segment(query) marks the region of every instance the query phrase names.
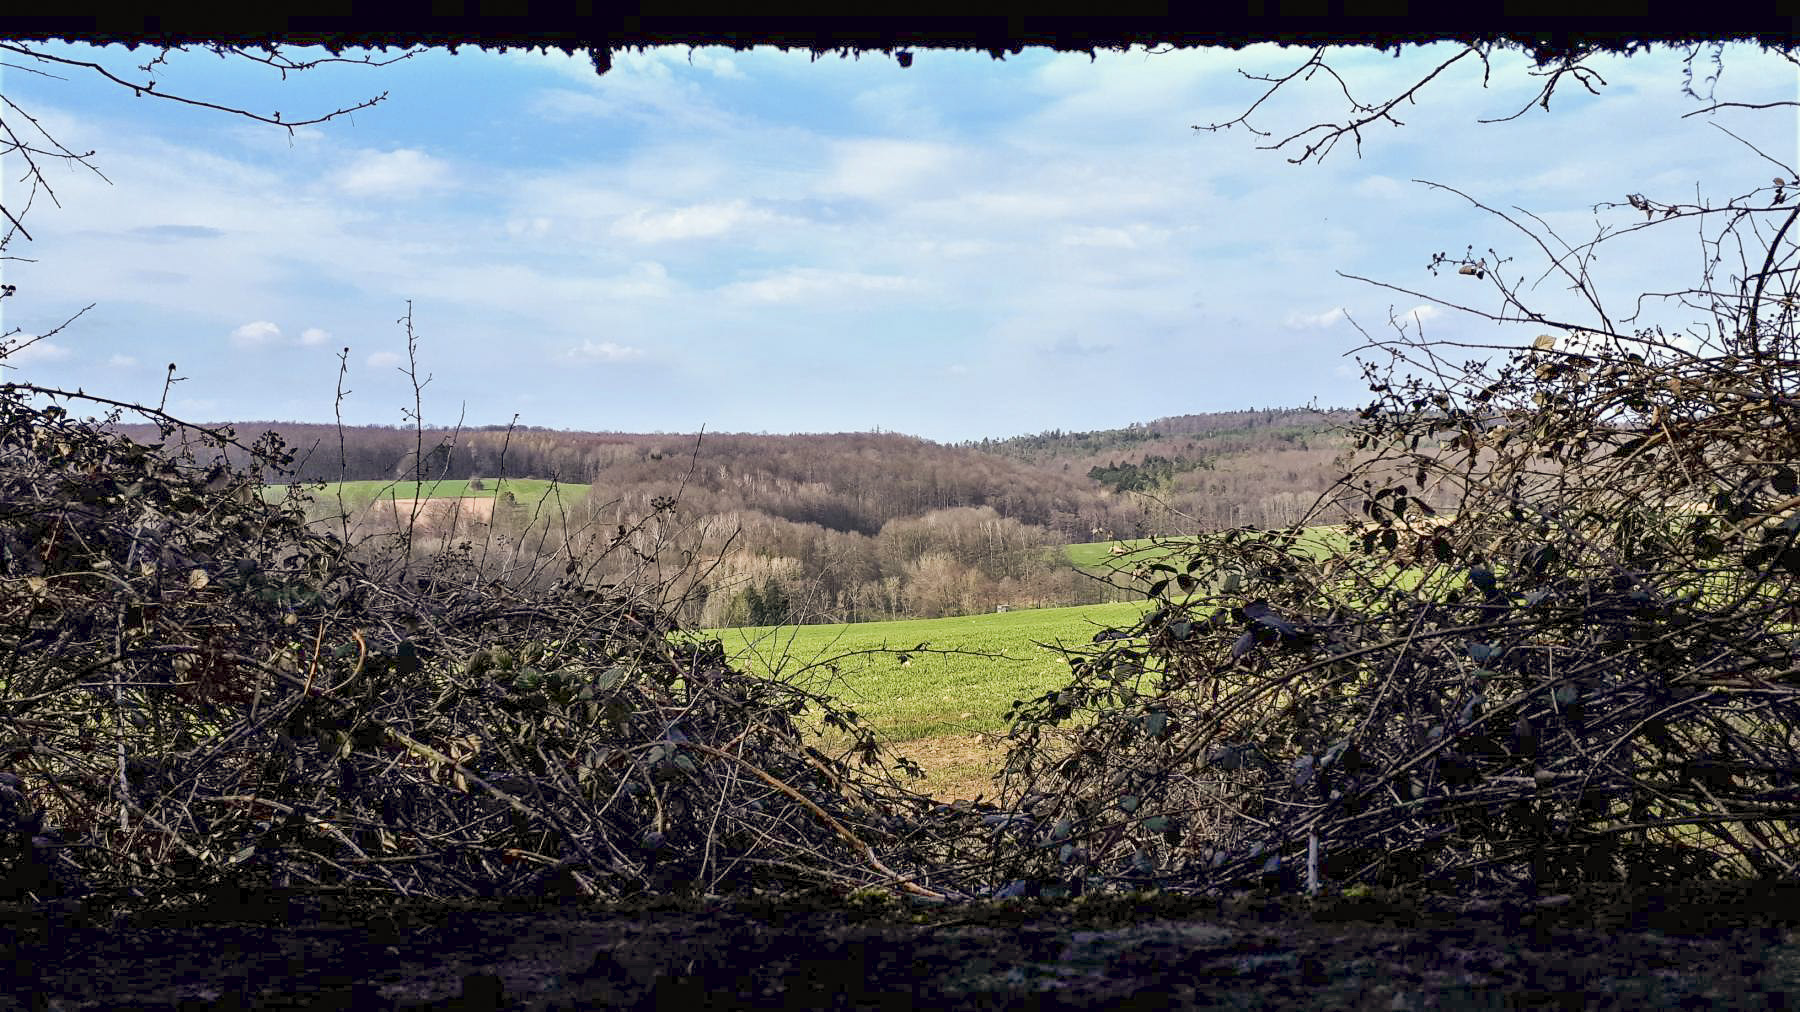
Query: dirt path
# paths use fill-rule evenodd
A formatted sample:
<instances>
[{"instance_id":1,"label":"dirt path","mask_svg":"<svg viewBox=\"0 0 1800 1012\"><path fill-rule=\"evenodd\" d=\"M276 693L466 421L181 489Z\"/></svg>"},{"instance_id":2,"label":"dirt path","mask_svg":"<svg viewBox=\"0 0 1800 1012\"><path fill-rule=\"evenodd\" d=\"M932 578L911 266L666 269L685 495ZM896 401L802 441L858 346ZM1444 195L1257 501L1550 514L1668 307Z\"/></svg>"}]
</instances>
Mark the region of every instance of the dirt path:
<instances>
[{"instance_id":1,"label":"dirt path","mask_svg":"<svg viewBox=\"0 0 1800 1012\"><path fill-rule=\"evenodd\" d=\"M1800 887L1738 885L1672 893L1609 893L1474 907L1450 899L1400 903L1240 900L1224 904L1161 897L1079 903L1056 908L997 903L926 911L885 904L687 904L608 910L545 903L509 909L387 904L378 915L288 899L173 920L146 917L114 927L12 911L4 920L15 1004L39 1009L293 1009L560 1008L1081 1008L1129 1003L1133 1008L1360 1009L1779 1007L1800 990Z\"/></svg>"}]
</instances>

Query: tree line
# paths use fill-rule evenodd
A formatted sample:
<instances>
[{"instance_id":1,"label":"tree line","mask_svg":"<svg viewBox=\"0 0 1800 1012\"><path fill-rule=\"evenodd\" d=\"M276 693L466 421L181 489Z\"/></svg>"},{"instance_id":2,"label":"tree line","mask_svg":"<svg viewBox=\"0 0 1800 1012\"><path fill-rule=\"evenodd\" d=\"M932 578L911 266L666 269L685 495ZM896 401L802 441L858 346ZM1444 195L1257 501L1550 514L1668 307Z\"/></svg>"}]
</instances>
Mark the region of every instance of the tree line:
<instances>
[{"instance_id":1,"label":"tree line","mask_svg":"<svg viewBox=\"0 0 1800 1012\"><path fill-rule=\"evenodd\" d=\"M237 423L240 432L276 431L296 452L291 481L534 478L591 486L575 513L549 521L524 507L495 510L492 530L540 555L559 551L657 515L659 503L672 503L683 534L655 547L711 560L710 576L680 588L682 617L705 626L871 620L1092 603L1115 593L1072 568L1060 549L1070 543L1198 533L1230 526L1278 526L1293 522L1331 483L1340 439L1331 432L1340 415L1306 409L1182 416L1100 433L1061 433L949 445L894 433L680 435L574 432L525 427L419 428L268 422Z\"/></svg>"}]
</instances>

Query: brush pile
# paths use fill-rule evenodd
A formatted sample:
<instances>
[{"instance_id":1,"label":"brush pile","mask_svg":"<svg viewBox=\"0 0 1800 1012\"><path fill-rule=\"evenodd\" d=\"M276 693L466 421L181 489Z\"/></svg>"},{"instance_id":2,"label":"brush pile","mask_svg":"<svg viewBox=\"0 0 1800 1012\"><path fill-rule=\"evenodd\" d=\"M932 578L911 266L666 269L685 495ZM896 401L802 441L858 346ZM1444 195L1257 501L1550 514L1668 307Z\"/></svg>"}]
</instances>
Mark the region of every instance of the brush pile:
<instances>
[{"instance_id":1,"label":"brush pile","mask_svg":"<svg viewBox=\"0 0 1800 1012\"><path fill-rule=\"evenodd\" d=\"M464 554L357 551L308 527L296 500L265 503L263 478L291 462L285 447L268 439L247 448L221 430L145 447L6 387L0 400L0 814L13 828L3 892L15 897L94 895L143 901L220 888L364 889L422 897L669 892L719 893L887 885L936 898L917 868L918 831L902 832L930 803L900 787L869 731L850 713L797 687L730 671L719 648L683 634L655 606L654 588L516 587L485 579ZM195 447L251 449L257 472L237 471ZM851 747L830 758L811 745L821 724Z\"/></svg>"}]
</instances>

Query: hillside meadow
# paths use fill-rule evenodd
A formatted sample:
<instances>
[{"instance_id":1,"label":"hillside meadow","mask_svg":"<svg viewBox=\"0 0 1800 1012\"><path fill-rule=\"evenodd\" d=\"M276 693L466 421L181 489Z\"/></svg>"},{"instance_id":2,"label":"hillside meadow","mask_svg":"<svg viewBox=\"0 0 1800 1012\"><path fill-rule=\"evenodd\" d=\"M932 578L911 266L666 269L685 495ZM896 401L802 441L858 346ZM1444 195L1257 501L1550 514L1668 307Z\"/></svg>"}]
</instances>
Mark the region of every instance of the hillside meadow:
<instances>
[{"instance_id":1,"label":"hillside meadow","mask_svg":"<svg viewBox=\"0 0 1800 1012\"><path fill-rule=\"evenodd\" d=\"M1064 547L1063 555L1070 564L1083 570L1099 572L1128 572L1136 567L1159 562L1172 563L1186 560L1185 548L1197 540L1188 536L1163 538L1144 538L1071 544ZM1322 525L1305 528L1299 542L1316 559L1322 559L1333 553L1342 553L1350 547L1342 526Z\"/></svg>"},{"instance_id":2,"label":"hillside meadow","mask_svg":"<svg viewBox=\"0 0 1800 1012\"><path fill-rule=\"evenodd\" d=\"M1029 699L1065 683L1068 663L1054 647L1089 645L1099 630L1132 625L1146 612L1142 601L922 620L709 630L705 635L718 637L733 663L759 675L786 676L836 698L865 718L881 739L924 767L928 778L914 788L944 798L974 797L977 792L993 793L986 782L1003 758L1007 711L1015 699Z\"/></svg>"},{"instance_id":3,"label":"hillside meadow","mask_svg":"<svg viewBox=\"0 0 1800 1012\"><path fill-rule=\"evenodd\" d=\"M444 479L419 482L384 480L360 480L302 485L302 494L319 505L334 504L340 499L347 510L354 510L367 506L379 499L391 500L481 498L490 498L509 490L520 504L529 506L541 502L548 506L559 501L565 509L583 503L589 491L590 485L554 482L547 479L521 478L485 479L483 489L471 490L467 479ZM288 486L272 485L265 488L265 495L277 499L286 494Z\"/></svg>"}]
</instances>

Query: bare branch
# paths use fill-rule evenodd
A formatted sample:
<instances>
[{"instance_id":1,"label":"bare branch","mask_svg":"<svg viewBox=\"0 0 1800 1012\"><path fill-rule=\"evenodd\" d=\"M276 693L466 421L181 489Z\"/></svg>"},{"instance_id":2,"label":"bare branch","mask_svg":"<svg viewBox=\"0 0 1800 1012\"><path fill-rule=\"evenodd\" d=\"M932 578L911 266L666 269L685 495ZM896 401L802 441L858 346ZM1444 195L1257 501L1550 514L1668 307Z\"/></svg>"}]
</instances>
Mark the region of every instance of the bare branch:
<instances>
[{"instance_id":1,"label":"bare branch","mask_svg":"<svg viewBox=\"0 0 1800 1012\"><path fill-rule=\"evenodd\" d=\"M1212 132L1224 130L1236 125L1241 125L1257 136L1270 136L1267 132L1258 130L1249 123L1249 117L1284 85L1314 66L1323 66L1322 57L1327 49L1319 46L1301 66L1283 77L1275 78L1249 74L1240 69L1237 73L1249 80L1272 82L1271 87L1242 114L1231 121L1206 125L1195 125L1191 129Z\"/></svg>"},{"instance_id":2,"label":"bare branch","mask_svg":"<svg viewBox=\"0 0 1800 1012\"><path fill-rule=\"evenodd\" d=\"M375 106L387 98L387 91L373 98L325 114L302 120L284 120L278 112L265 116L240 108L174 94L156 91L154 78L143 83L134 83L118 77L101 64L52 55L31 50L13 43L0 42L0 51L7 51L43 61L87 69L109 81L131 90L138 96L145 95L177 103L244 117L254 121L286 128L291 133L295 128L319 124L338 117Z\"/></svg>"},{"instance_id":3,"label":"bare branch","mask_svg":"<svg viewBox=\"0 0 1800 1012\"><path fill-rule=\"evenodd\" d=\"M1590 47L1580 53L1567 55L1553 69L1535 68L1528 72L1533 76L1549 76L1537 96L1509 116L1477 120L1484 124L1515 120L1526 113L1534 104L1548 112L1551 97L1564 75L1570 75L1591 94L1598 95L1599 91L1592 82L1597 81L1603 88L1607 82L1596 72L1581 63L1597 51L1597 47Z\"/></svg>"},{"instance_id":4,"label":"bare branch","mask_svg":"<svg viewBox=\"0 0 1800 1012\"><path fill-rule=\"evenodd\" d=\"M1717 123L1713 123L1712 126L1736 140L1771 164L1784 171L1786 180L1792 185L1800 188L1800 180L1794 167L1771 156L1753 144ZM1788 105L1800 106L1800 102L1782 103Z\"/></svg>"},{"instance_id":5,"label":"bare branch","mask_svg":"<svg viewBox=\"0 0 1800 1012\"><path fill-rule=\"evenodd\" d=\"M1681 119L1713 112L1725 108L1765 109L1800 106L1800 101L1785 100L1766 103L1718 102L1704 108L1683 114Z\"/></svg>"},{"instance_id":6,"label":"bare branch","mask_svg":"<svg viewBox=\"0 0 1800 1012\"><path fill-rule=\"evenodd\" d=\"M1475 54L1486 66L1489 52L1482 44L1470 44L1437 66L1406 90L1378 106L1365 104L1355 100L1341 76L1323 61L1324 47L1315 50L1301 66L1277 79L1240 73L1248 79L1271 82L1271 86L1243 115L1225 123L1193 128L1215 131L1241 124L1259 136L1272 136L1268 132L1255 129L1248 123L1248 117L1277 91L1297 78L1310 79L1313 73L1323 71L1335 80L1354 114L1342 124L1320 123L1298 131L1274 143L1258 146L1264 150L1279 150L1323 130L1323 135L1307 143L1299 156L1288 159L1291 164L1301 164L1316 158L1322 160L1344 136L1349 135L1355 142L1359 156L1363 128L1383 120L1397 126L1405 125L1393 115L1393 110L1403 102L1415 103L1417 93L1449 67L1468 56Z\"/></svg>"}]
</instances>

